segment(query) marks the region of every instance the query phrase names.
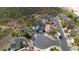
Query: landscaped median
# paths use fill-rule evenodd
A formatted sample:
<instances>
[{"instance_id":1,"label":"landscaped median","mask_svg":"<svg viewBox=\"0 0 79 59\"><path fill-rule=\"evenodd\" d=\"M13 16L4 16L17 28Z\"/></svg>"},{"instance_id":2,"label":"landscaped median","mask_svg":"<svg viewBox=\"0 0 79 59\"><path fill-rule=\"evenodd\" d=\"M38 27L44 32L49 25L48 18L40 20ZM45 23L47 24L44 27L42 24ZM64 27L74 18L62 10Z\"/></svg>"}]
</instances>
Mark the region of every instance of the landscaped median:
<instances>
[{"instance_id":1,"label":"landscaped median","mask_svg":"<svg viewBox=\"0 0 79 59\"><path fill-rule=\"evenodd\" d=\"M52 46L46 49L48 51L62 51L62 49L58 46Z\"/></svg>"}]
</instances>

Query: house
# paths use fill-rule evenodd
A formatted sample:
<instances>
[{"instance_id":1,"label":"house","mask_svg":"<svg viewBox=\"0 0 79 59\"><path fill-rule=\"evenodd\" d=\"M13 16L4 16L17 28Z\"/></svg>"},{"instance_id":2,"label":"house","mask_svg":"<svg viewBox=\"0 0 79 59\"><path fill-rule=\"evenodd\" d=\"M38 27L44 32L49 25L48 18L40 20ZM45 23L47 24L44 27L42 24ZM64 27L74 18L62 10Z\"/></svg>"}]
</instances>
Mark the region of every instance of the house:
<instances>
[{"instance_id":1,"label":"house","mask_svg":"<svg viewBox=\"0 0 79 59\"><path fill-rule=\"evenodd\" d=\"M51 26L52 25L48 24L45 26L45 32L50 32L51 28Z\"/></svg>"},{"instance_id":2,"label":"house","mask_svg":"<svg viewBox=\"0 0 79 59\"><path fill-rule=\"evenodd\" d=\"M46 24L45 27L45 29L44 29L46 33L49 33L54 27L55 29L55 26L51 24Z\"/></svg>"},{"instance_id":3,"label":"house","mask_svg":"<svg viewBox=\"0 0 79 59\"><path fill-rule=\"evenodd\" d=\"M20 49L22 44L22 47L28 47L29 45L28 44L28 40L24 37L16 37L18 38L14 38L12 42L11 41L10 51L15 51Z\"/></svg>"},{"instance_id":4,"label":"house","mask_svg":"<svg viewBox=\"0 0 79 59\"><path fill-rule=\"evenodd\" d=\"M38 33L40 33L44 32L44 25L39 25L41 24L34 26L33 29L35 31Z\"/></svg>"}]
</instances>

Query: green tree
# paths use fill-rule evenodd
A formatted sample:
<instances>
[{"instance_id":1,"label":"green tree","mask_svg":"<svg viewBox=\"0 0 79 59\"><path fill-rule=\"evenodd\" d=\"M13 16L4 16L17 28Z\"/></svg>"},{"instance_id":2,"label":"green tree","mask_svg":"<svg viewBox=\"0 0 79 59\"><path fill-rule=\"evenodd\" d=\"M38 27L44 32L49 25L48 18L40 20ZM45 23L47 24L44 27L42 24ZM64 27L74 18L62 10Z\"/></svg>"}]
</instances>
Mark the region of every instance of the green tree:
<instances>
[{"instance_id":1,"label":"green tree","mask_svg":"<svg viewBox=\"0 0 79 59\"><path fill-rule=\"evenodd\" d=\"M29 39L31 38L31 37L26 31L23 36Z\"/></svg>"},{"instance_id":2,"label":"green tree","mask_svg":"<svg viewBox=\"0 0 79 59\"><path fill-rule=\"evenodd\" d=\"M56 34L56 30L53 28L49 33L49 34L54 35Z\"/></svg>"},{"instance_id":3,"label":"green tree","mask_svg":"<svg viewBox=\"0 0 79 59\"><path fill-rule=\"evenodd\" d=\"M74 39L74 41L75 45L79 46L79 36L76 36Z\"/></svg>"},{"instance_id":4,"label":"green tree","mask_svg":"<svg viewBox=\"0 0 79 59\"><path fill-rule=\"evenodd\" d=\"M65 24L64 19L62 19L60 20L62 28L66 27L66 22Z\"/></svg>"},{"instance_id":5,"label":"green tree","mask_svg":"<svg viewBox=\"0 0 79 59\"><path fill-rule=\"evenodd\" d=\"M19 33L20 32L16 29L13 29L12 34L13 37L18 37Z\"/></svg>"}]
</instances>

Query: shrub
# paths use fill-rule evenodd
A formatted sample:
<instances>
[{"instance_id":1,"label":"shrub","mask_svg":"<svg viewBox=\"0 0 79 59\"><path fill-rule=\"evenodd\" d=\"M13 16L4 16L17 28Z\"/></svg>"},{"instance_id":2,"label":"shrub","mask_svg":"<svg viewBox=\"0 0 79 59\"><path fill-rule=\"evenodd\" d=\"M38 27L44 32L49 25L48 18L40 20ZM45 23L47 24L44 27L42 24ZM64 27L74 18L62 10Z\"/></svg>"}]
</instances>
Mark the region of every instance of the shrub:
<instances>
[{"instance_id":1,"label":"shrub","mask_svg":"<svg viewBox=\"0 0 79 59\"><path fill-rule=\"evenodd\" d=\"M53 47L49 49L51 50L49 51L58 51L60 50L55 47Z\"/></svg>"}]
</instances>

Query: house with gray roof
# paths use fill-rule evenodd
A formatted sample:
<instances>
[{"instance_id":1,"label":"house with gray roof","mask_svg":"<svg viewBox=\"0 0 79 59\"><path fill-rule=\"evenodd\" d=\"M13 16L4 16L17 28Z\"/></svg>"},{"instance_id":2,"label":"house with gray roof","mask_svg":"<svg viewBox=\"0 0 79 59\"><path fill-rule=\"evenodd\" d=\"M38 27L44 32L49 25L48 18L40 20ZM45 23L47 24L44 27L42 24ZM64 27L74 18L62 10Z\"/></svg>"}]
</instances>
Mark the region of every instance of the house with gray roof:
<instances>
[{"instance_id":1,"label":"house with gray roof","mask_svg":"<svg viewBox=\"0 0 79 59\"><path fill-rule=\"evenodd\" d=\"M12 42L11 41L10 51L15 51L19 49L20 49L21 42L23 45L23 47L27 47L28 45L28 40L24 37L16 37L18 38L14 38Z\"/></svg>"}]
</instances>

